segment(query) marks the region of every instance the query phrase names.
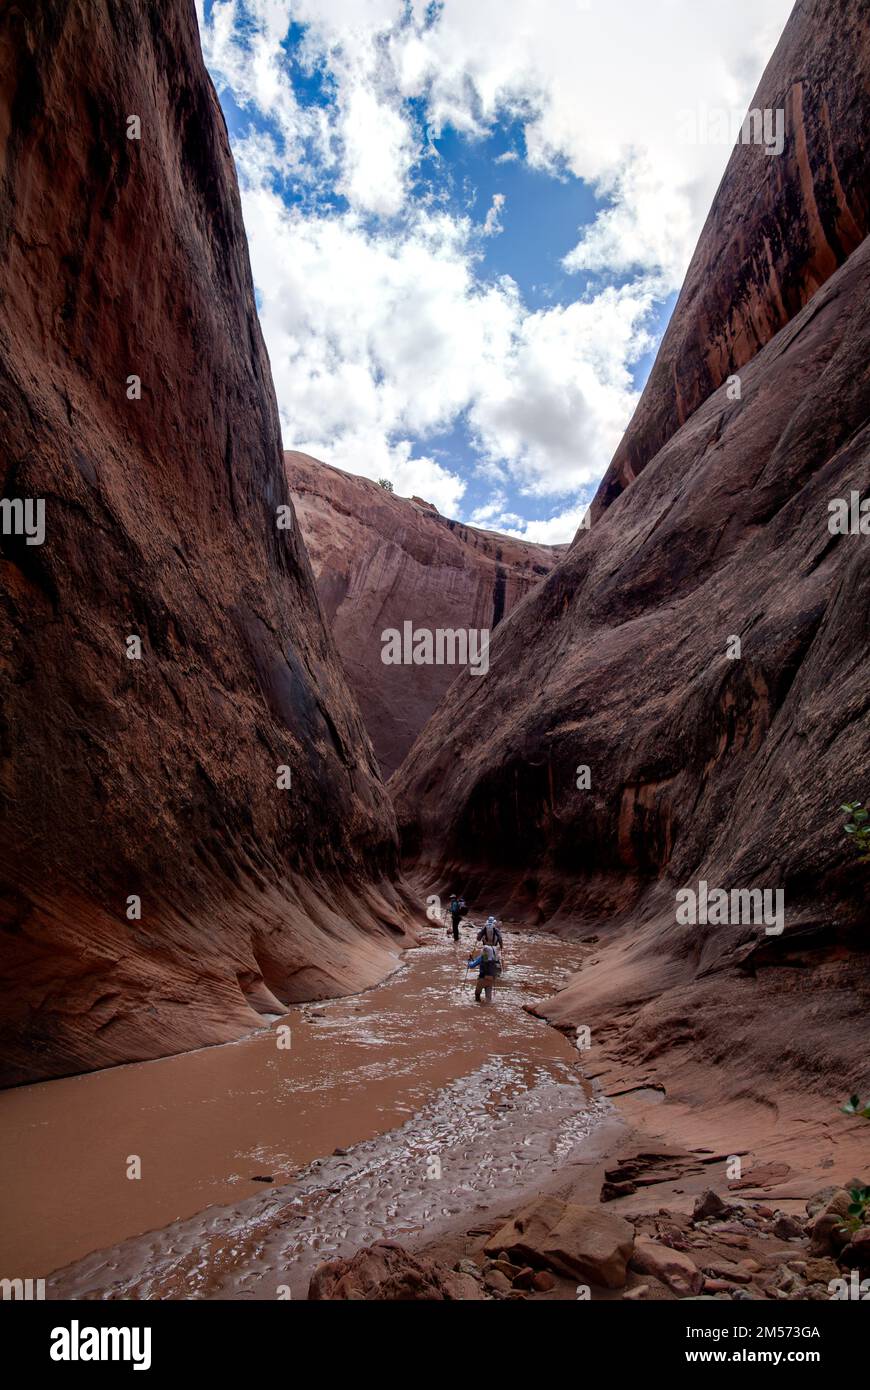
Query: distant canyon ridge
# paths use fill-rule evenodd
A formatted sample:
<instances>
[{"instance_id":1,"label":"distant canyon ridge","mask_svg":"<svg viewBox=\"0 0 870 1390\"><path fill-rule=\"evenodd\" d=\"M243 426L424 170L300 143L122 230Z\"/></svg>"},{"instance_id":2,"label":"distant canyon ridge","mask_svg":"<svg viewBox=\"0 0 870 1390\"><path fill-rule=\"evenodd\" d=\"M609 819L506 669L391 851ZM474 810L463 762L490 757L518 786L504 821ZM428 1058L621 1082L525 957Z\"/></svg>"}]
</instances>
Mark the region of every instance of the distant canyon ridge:
<instances>
[{"instance_id":1,"label":"distant canyon ridge","mask_svg":"<svg viewBox=\"0 0 870 1390\"><path fill-rule=\"evenodd\" d=\"M382 633L412 623L415 629L491 632L552 569L568 548L538 544L465 525L442 516L430 501L396 496L376 482L345 472L297 451L284 454L288 482L302 534L314 573L319 599L344 664L349 685L356 696L385 780L395 772L461 668L455 664L384 664Z\"/></svg>"}]
</instances>

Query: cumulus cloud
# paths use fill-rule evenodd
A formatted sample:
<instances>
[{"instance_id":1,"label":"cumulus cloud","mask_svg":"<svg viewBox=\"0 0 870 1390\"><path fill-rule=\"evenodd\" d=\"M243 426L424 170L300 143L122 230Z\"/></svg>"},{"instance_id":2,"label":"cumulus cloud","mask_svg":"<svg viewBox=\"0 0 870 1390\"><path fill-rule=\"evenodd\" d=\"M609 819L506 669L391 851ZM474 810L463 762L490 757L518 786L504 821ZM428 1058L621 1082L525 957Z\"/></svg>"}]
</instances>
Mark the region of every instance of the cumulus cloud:
<instances>
[{"instance_id":1,"label":"cumulus cloud","mask_svg":"<svg viewBox=\"0 0 870 1390\"><path fill-rule=\"evenodd\" d=\"M566 544L572 541L587 511L588 503L584 501L574 505L548 519L525 521L515 517L507 517L503 518L505 524L497 527L500 531L534 543L552 545Z\"/></svg>"},{"instance_id":2,"label":"cumulus cloud","mask_svg":"<svg viewBox=\"0 0 870 1390\"><path fill-rule=\"evenodd\" d=\"M476 452L478 474L491 484L491 523L540 540L569 539L586 507L575 502L602 474L636 403L631 369L653 345L648 328L654 308L678 285L729 153L727 147L678 139L680 116L701 103L744 109L791 5L789 0L736 0L711 23L709 12L693 0L622 0L619 5L572 0L328 0L216 0L207 17L198 6L205 58L217 84L253 122L234 146L264 332L269 349L286 443L371 477L390 476L398 491L428 497L441 511L458 513L469 483L435 448L438 435L463 425ZM531 310L512 279L483 275L482 247L503 228L504 195L495 194L484 220L412 195L415 172L446 125L480 138L502 120L522 123L522 147L499 157L591 184L600 200L597 214L563 255L563 268L578 277L576 302ZM520 497L572 499L558 514L523 529L503 498L507 487L515 510ZM319 86L315 101L295 85L286 47L292 21L296 71Z\"/></svg>"},{"instance_id":3,"label":"cumulus cloud","mask_svg":"<svg viewBox=\"0 0 870 1390\"><path fill-rule=\"evenodd\" d=\"M486 216L482 231L484 236L496 235L502 231L501 213L506 201L505 194L497 193L493 195L491 204Z\"/></svg>"}]
</instances>

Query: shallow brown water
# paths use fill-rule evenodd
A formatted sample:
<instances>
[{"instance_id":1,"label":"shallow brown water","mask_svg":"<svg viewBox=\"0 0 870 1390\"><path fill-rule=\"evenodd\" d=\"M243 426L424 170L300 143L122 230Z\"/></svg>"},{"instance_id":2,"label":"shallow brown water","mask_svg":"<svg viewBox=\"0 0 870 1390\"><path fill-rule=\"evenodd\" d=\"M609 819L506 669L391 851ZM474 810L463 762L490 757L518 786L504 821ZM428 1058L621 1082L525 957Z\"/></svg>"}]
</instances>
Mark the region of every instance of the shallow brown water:
<instances>
[{"instance_id":1,"label":"shallow brown water","mask_svg":"<svg viewBox=\"0 0 870 1390\"><path fill-rule=\"evenodd\" d=\"M425 945L409 952L396 975L363 995L293 1009L280 1023L290 1028L290 1048L278 1047L279 1024L239 1043L17 1089L0 1095L3 1202L0 1276L39 1277L100 1251L50 1284L56 1296L275 1296L276 1269L292 1264L287 1283L298 1286L316 1260L387 1233L400 1235L474 1206L474 1195L530 1181L587 1133L599 1117L580 1076L577 1053L562 1035L525 1012L522 1005L553 992L579 961L579 950L551 937L521 929L507 935L507 970L490 1009L473 1003L473 987L460 982L468 944L457 947L433 929ZM141 1180L126 1177L130 1155L141 1158ZM252 1180L271 1176L273 1187ZM350 1152L328 1158L338 1146Z\"/></svg>"}]
</instances>

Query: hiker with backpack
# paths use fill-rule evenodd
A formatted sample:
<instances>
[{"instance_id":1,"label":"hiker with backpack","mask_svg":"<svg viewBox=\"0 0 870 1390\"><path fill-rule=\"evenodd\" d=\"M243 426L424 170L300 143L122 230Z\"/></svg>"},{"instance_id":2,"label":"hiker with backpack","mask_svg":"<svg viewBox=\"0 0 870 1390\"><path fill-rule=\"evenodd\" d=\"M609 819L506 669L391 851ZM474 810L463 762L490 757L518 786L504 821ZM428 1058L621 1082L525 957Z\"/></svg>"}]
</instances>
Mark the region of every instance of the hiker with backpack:
<instances>
[{"instance_id":1,"label":"hiker with backpack","mask_svg":"<svg viewBox=\"0 0 870 1390\"><path fill-rule=\"evenodd\" d=\"M493 985L499 969L495 946L484 944L481 948L480 955L471 963L479 965L479 974L475 989L475 1002L481 1003L481 993L485 992L485 1004L492 1004Z\"/></svg>"},{"instance_id":2,"label":"hiker with backpack","mask_svg":"<svg viewBox=\"0 0 870 1390\"><path fill-rule=\"evenodd\" d=\"M476 939L480 942L493 946L497 946L503 952L503 941L496 918L489 915L484 926L478 934Z\"/></svg>"},{"instance_id":3,"label":"hiker with backpack","mask_svg":"<svg viewBox=\"0 0 870 1390\"><path fill-rule=\"evenodd\" d=\"M449 909L452 925L453 938L454 942L458 942L460 938L459 931L459 924L462 917L466 914L467 908L464 898L457 898L455 894L451 894L449 905Z\"/></svg>"},{"instance_id":4,"label":"hiker with backpack","mask_svg":"<svg viewBox=\"0 0 870 1390\"><path fill-rule=\"evenodd\" d=\"M502 968L499 952L503 952L503 939L496 918L490 916L476 938L481 944L480 954L470 963L479 965L479 974L475 989L475 1002L481 1002L481 993L485 994L485 1004L491 1004L494 982Z\"/></svg>"}]
</instances>

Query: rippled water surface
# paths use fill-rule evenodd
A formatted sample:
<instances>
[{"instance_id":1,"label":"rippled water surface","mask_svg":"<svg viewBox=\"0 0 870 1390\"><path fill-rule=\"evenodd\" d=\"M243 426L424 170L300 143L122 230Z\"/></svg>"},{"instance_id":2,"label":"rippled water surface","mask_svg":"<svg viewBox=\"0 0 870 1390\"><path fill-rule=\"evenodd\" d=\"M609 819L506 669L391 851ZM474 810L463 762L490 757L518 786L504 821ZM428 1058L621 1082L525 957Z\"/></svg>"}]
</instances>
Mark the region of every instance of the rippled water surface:
<instances>
[{"instance_id":1,"label":"rippled water surface","mask_svg":"<svg viewBox=\"0 0 870 1390\"><path fill-rule=\"evenodd\" d=\"M359 996L298 1007L267 1030L239 1043L18 1089L0 1095L4 1213L0 1262L2 1275L44 1276L75 1260L81 1263L52 1283L56 1295L276 1297L275 1284L284 1278L295 1293L315 1262L386 1234L401 1236L477 1206L481 1199L549 1172L594 1127L601 1114L580 1077L577 1054L564 1036L524 1011L523 1005L552 993L579 962L579 949L534 931L506 932L507 969L490 1008L473 1003L473 985L461 983L468 948L433 930L387 982ZM141 1158L141 1180L126 1177L129 1156Z\"/></svg>"}]
</instances>

